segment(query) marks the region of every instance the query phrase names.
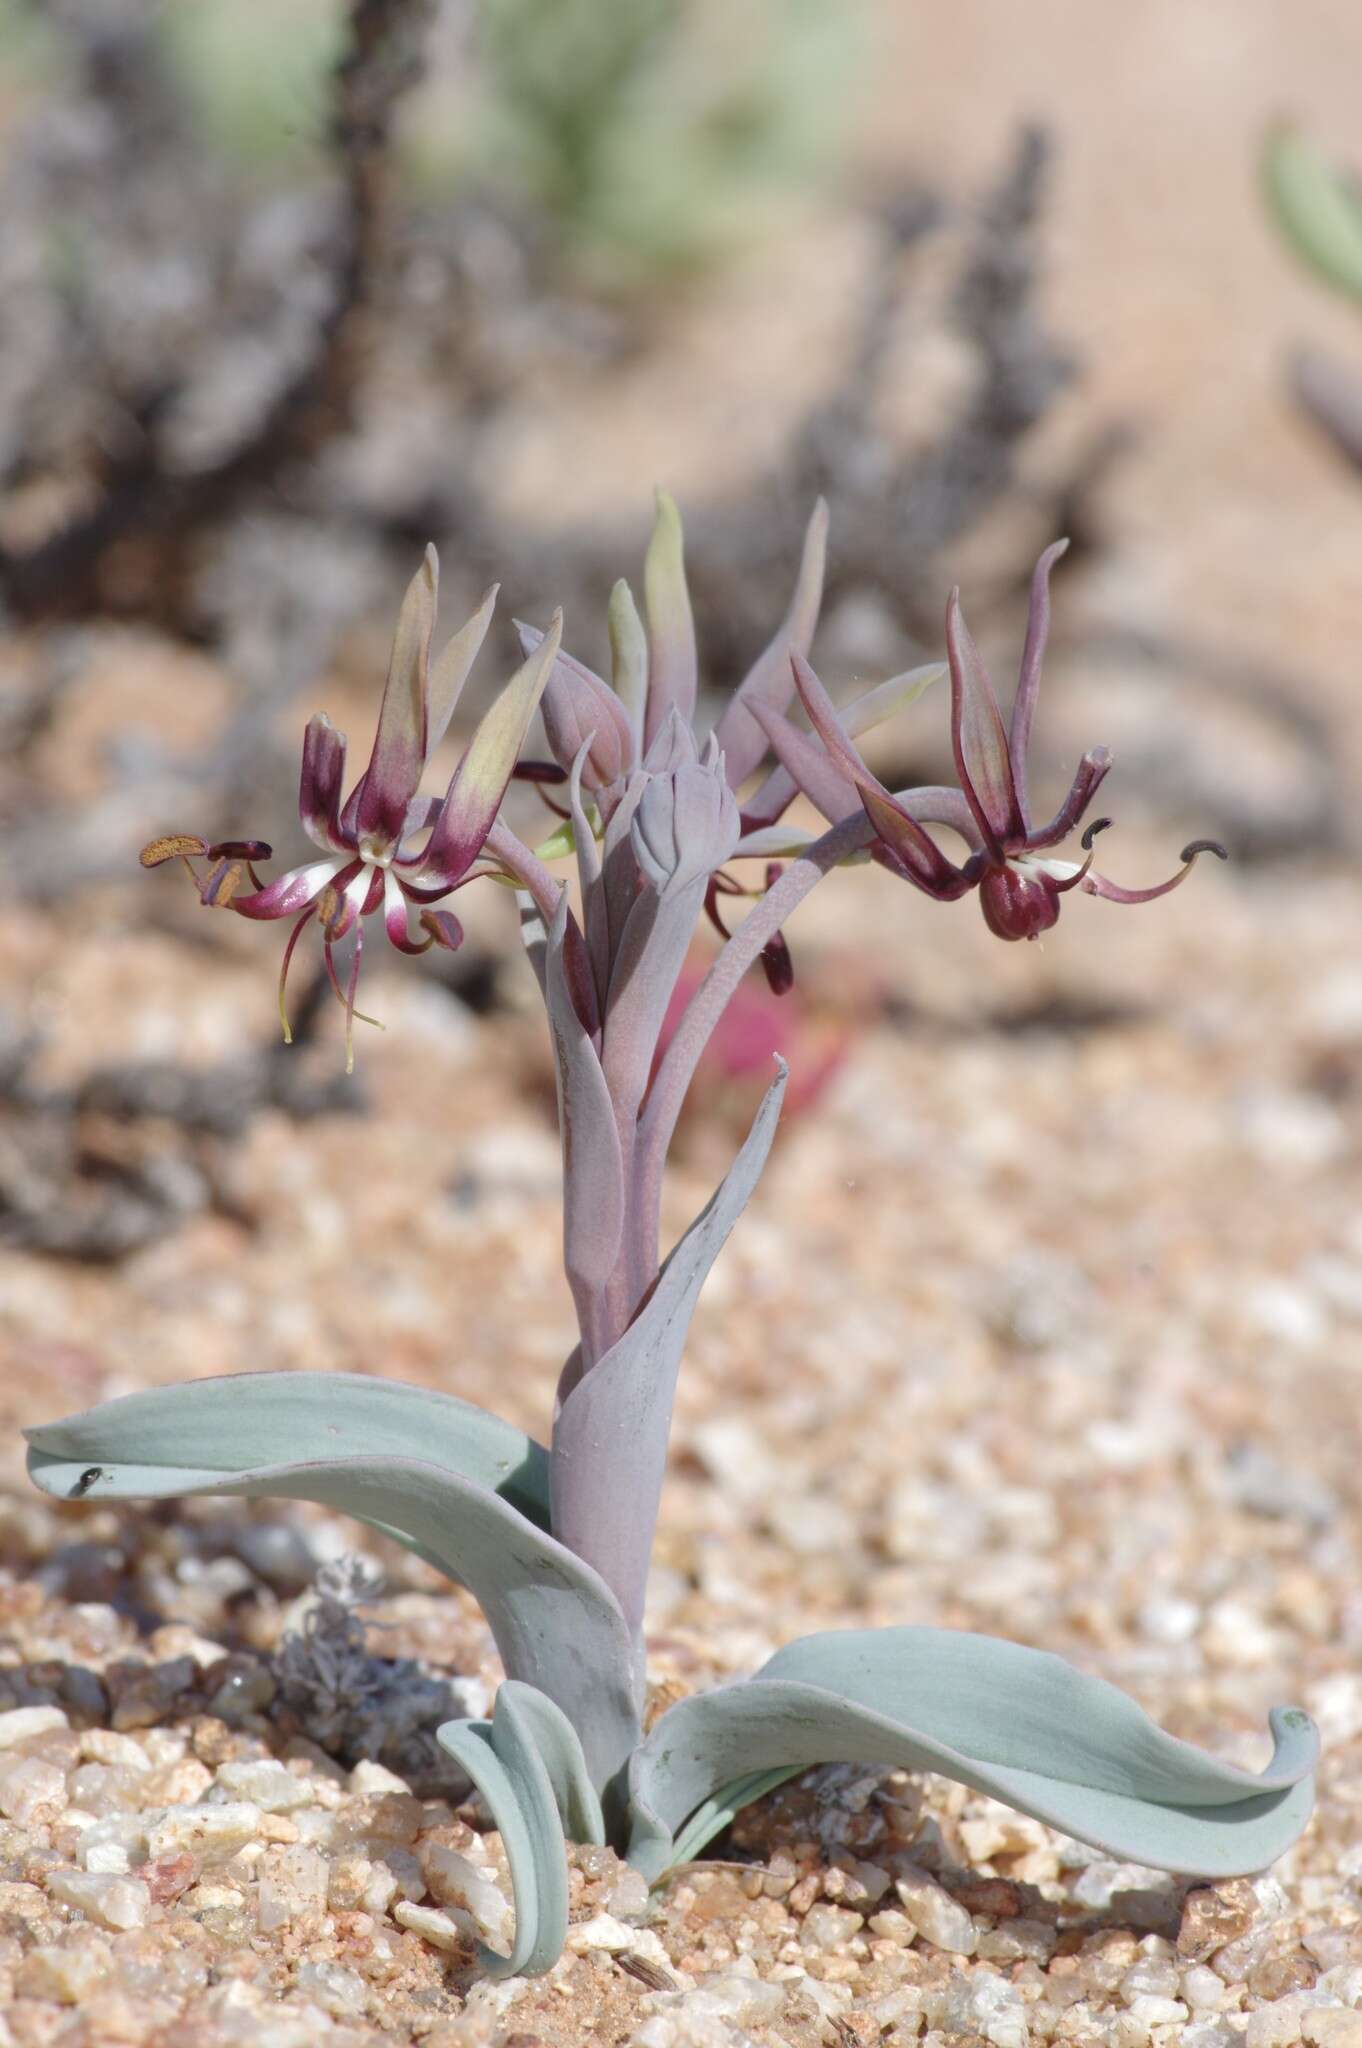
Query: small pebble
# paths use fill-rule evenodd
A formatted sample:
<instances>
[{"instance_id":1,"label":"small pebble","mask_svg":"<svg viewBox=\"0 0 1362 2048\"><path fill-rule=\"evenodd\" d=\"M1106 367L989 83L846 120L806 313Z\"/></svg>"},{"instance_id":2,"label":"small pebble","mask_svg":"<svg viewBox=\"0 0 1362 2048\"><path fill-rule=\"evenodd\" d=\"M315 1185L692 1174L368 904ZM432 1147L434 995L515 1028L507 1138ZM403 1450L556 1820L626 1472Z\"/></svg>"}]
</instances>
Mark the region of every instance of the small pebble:
<instances>
[{"instance_id":1,"label":"small pebble","mask_svg":"<svg viewBox=\"0 0 1362 2048\"><path fill-rule=\"evenodd\" d=\"M431 1843L424 1846L417 1866L434 1897L442 1904L457 1906L469 1917L480 1938L493 1946L510 1945L513 1922L513 1908L501 1890L481 1871L464 1856L443 1844Z\"/></svg>"},{"instance_id":2,"label":"small pebble","mask_svg":"<svg viewBox=\"0 0 1362 2048\"><path fill-rule=\"evenodd\" d=\"M242 1802L217 1805L201 1805L172 1808L151 1825L147 1834L148 1853L156 1862L185 1851L207 1862L227 1861L245 1845L258 1839L262 1812L257 1805Z\"/></svg>"},{"instance_id":3,"label":"small pebble","mask_svg":"<svg viewBox=\"0 0 1362 2048\"><path fill-rule=\"evenodd\" d=\"M53 1822L69 1804L66 1773L58 1767L39 1758L8 1753L0 1757L0 1814L22 1826L37 1826Z\"/></svg>"},{"instance_id":4,"label":"small pebble","mask_svg":"<svg viewBox=\"0 0 1362 2048\"><path fill-rule=\"evenodd\" d=\"M1188 1892L1182 1908L1177 1941L1178 1953L1195 1961L1203 1960L1219 1949L1243 1936L1252 1928L1258 1915L1258 1903L1251 1884L1240 1878L1216 1886L1198 1887Z\"/></svg>"},{"instance_id":5,"label":"small pebble","mask_svg":"<svg viewBox=\"0 0 1362 2048\"><path fill-rule=\"evenodd\" d=\"M974 1955L978 1936L969 1913L924 1872L913 1870L897 1877L895 1887L904 1912L922 1938L938 1949L964 1956Z\"/></svg>"},{"instance_id":6,"label":"small pebble","mask_svg":"<svg viewBox=\"0 0 1362 2048\"><path fill-rule=\"evenodd\" d=\"M860 1914L837 1906L820 1903L812 1906L801 1924L799 1939L802 1946L817 1953L831 1951L861 1935L865 1923Z\"/></svg>"},{"instance_id":7,"label":"small pebble","mask_svg":"<svg viewBox=\"0 0 1362 2048\"><path fill-rule=\"evenodd\" d=\"M329 1873L327 1862L316 1850L300 1845L270 1848L261 1860L257 1898L257 1921L263 1935L310 1914L320 1915L326 1904Z\"/></svg>"},{"instance_id":8,"label":"small pebble","mask_svg":"<svg viewBox=\"0 0 1362 2048\"><path fill-rule=\"evenodd\" d=\"M452 1913L402 1900L394 1908L393 1917L398 1925L419 1935L433 1946L447 1952L469 1948L471 1930L464 1916L455 1917Z\"/></svg>"},{"instance_id":9,"label":"small pebble","mask_svg":"<svg viewBox=\"0 0 1362 2048\"><path fill-rule=\"evenodd\" d=\"M15 1977L15 1988L21 1997L49 2000L64 2005L83 2005L109 1976L112 1961L106 1947L63 1945L41 1945L32 1950L20 1965Z\"/></svg>"},{"instance_id":10,"label":"small pebble","mask_svg":"<svg viewBox=\"0 0 1362 2048\"><path fill-rule=\"evenodd\" d=\"M252 1761L228 1761L219 1766L215 1781L227 1794L230 1800L250 1802L266 1813L290 1813L314 1803L315 1791L308 1779L289 1770L283 1764L271 1759Z\"/></svg>"},{"instance_id":11,"label":"small pebble","mask_svg":"<svg viewBox=\"0 0 1362 2048\"><path fill-rule=\"evenodd\" d=\"M54 1706L30 1706L0 1712L0 1751L7 1750L36 1736L69 1726L68 1716L62 1709Z\"/></svg>"},{"instance_id":12,"label":"small pebble","mask_svg":"<svg viewBox=\"0 0 1362 2048\"><path fill-rule=\"evenodd\" d=\"M152 1898L146 1884L133 1878L69 1870L48 1872L45 1884L51 1896L82 1913L89 1921L111 1930L123 1931L146 1924Z\"/></svg>"}]
</instances>

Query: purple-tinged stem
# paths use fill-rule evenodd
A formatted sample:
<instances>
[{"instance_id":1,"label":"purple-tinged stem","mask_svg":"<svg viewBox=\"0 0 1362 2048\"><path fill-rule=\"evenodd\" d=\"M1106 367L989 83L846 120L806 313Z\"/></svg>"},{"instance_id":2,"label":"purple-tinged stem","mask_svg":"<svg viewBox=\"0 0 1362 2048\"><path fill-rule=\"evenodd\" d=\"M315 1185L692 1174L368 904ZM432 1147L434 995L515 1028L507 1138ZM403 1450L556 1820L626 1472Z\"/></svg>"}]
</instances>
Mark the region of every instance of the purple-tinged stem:
<instances>
[{"instance_id":1,"label":"purple-tinged stem","mask_svg":"<svg viewBox=\"0 0 1362 2048\"><path fill-rule=\"evenodd\" d=\"M875 833L864 813L859 810L830 829L787 867L783 875L758 901L732 938L727 942L686 1009L657 1072L641 1117L634 1161L633 1226L637 1242L646 1234L655 1269L662 1182L667 1154L679 1115L704 1047L745 974L804 898L841 861L869 844Z\"/></svg>"},{"instance_id":2,"label":"purple-tinged stem","mask_svg":"<svg viewBox=\"0 0 1362 2048\"><path fill-rule=\"evenodd\" d=\"M511 829L497 819L490 829L485 844L485 852L495 858L534 899L537 907L547 923L552 923L562 885L550 869L531 852Z\"/></svg>"},{"instance_id":3,"label":"purple-tinged stem","mask_svg":"<svg viewBox=\"0 0 1362 2048\"><path fill-rule=\"evenodd\" d=\"M507 826L496 820L489 831L484 848L533 899L547 929L552 923L563 884ZM584 1023L594 1035L599 1033L600 1019L594 976L579 926L570 918L565 963L574 998Z\"/></svg>"}]
</instances>

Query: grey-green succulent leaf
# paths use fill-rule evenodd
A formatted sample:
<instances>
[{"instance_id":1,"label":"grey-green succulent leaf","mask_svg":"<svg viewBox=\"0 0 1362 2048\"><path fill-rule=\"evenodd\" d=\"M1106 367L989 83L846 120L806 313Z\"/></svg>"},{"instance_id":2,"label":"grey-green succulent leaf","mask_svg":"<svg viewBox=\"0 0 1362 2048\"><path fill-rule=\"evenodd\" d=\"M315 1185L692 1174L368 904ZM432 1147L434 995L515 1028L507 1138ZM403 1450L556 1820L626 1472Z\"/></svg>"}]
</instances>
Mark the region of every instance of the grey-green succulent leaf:
<instances>
[{"instance_id":1,"label":"grey-green succulent leaf","mask_svg":"<svg viewBox=\"0 0 1362 2048\"><path fill-rule=\"evenodd\" d=\"M621 1339L590 1369L565 1372L552 1439L551 1478L554 1526L565 1543L590 1560L617 1595L630 1626L640 1627L650 1545L662 1487L677 1374L692 1314L707 1275L753 1191L772 1144L784 1094L787 1069L782 1061L734 1163L713 1197L670 1254L649 1297Z\"/></svg>"},{"instance_id":2,"label":"grey-green succulent leaf","mask_svg":"<svg viewBox=\"0 0 1362 2048\"><path fill-rule=\"evenodd\" d=\"M44 1491L66 1498L157 1497L211 1489L212 1479L290 1462L362 1456L418 1457L493 1491L542 1530L549 1528L548 1458L542 1446L500 1419L451 1395L361 1374L281 1372L220 1376L135 1393L25 1433L32 1449L29 1471Z\"/></svg>"},{"instance_id":3,"label":"grey-green succulent leaf","mask_svg":"<svg viewBox=\"0 0 1362 2048\"><path fill-rule=\"evenodd\" d=\"M506 1957L484 1946L479 1949L479 1963L492 1979L546 1972L562 1953L568 1926L569 1883L564 1840L565 1804L572 1812L584 1767L574 1732L551 1701L528 1685L507 1679L497 1693L491 1721L450 1721L438 1729L438 1739L473 1781L501 1835L511 1873L516 1923L512 1950Z\"/></svg>"},{"instance_id":4,"label":"grey-green succulent leaf","mask_svg":"<svg viewBox=\"0 0 1362 2048\"><path fill-rule=\"evenodd\" d=\"M578 1731L549 1696L524 1683L509 1680L501 1687L498 1698L510 1687L510 1700L528 1726L548 1772L564 1836L573 1842L598 1846L606 1843L606 1828L601 1802L592 1783Z\"/></svg>"},{"instance_id":5,"label":"grey-green succulent leaf","mask_svg":"<svg viewBox=\"0 0 1362 2048\"><path fill-rule=\"evenodd\" d=\"M1260 1870L1297 1838L1310 1814L1318 1736L1308 1716L1296 1708L1273 1710L1273 1759L1258 1775L1221 1761L1162 1731L1136 1704L1107 1682L1081 1673L1056 1656L965 1632L900 1628L819 1634L787 1646L752 1679L682 1701L661 1717L633 1757L630 1780L634 1825L629 1858L652 1880L677 1860L679 1844L694 1855L695 1827L707 1802L733 1798L745 1776L838 1761L937 1771L1123 1858L1177 1872L1221 1878Z\"/></svg>"},{"instance_id":6,"label":"grey-green succulent leaf","mask_svg":"<svg viewBox=\"0 0 1362 2048\"><path fill-rule=\"evenodd\" d=\"M1311 137L1290 126L1280 126L1268 138L1263 157L1263 179L1268 201L1283 233L1295 252L1326 282L1356 300L1362 300L1362 193L1356 181L1339 168Z\"/></svg>"},{"instance_id":7,"label":"grey-green succulent leaf","mask_svg":"<svg viewBox=\"0 0 1362 2048\"><path fill-rule=\"evenodd\" d=\"M29 1472L42 1489L70 1499L73 1479L97 1472L84 1497L138 1498L205 1493L318 1501L387 1531L473 1593L486 1615L506 1670L550 1696L582 1733L590 1780L601 1794L617 1780L638 1738L637 1697L630 1632L611 1591L592 1568L491 1490L445 1468L414 1457L353 1455L267 1465L251 1471L212 1469L209 1462L217 1449L211 1433L179 1436L181 1467L167 1463L164 1441L159 1462L121 1462L123 1449L130 1445L119 1403L30 1432ZM106 1415L113 1418L107 1438L99 1425ZM188 1398L197 1390L191 1385L176 1391Z\"/></svg>"}]
</instances>

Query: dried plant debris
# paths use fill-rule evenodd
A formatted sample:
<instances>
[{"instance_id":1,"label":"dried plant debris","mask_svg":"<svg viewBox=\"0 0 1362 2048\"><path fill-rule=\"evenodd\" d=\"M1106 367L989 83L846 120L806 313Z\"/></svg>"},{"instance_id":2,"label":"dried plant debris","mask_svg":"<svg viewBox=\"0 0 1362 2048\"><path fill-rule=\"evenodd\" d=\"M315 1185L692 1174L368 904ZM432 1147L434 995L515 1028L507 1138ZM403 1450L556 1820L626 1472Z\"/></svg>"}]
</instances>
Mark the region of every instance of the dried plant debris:
<instances>
[{"instance_id":1,"label":"dried plant debris","mask_svg":"<svg viewBox=\"0 0 1362 2048\"><path fill-rule=\"evenodd\" d=\"M0 527L0 595L24 618L121 610L217 633L234 584L209 558L240 516L321 520L342 549L364 534L372 550L434 530L465 556L552 584L576 610L603 596L613 536L506 530L479 478L478 447L536 363L584 325L516 253L514 233L475 202L420 220L421 265L407 260L417 214L394 200L391 160L395 110L418 74L429 0L353 0L325 126L331 174L262 199L200 141L145 8L125 5L92 13L69 0L53 16L72 48L66 114L21 139L8 175L8 305L16 336L0 401L0 469L8 486ZM1015 485L1016 450L1074 373L1071 353L1046 332L1035 311L1046 146L1028 130L992 192L963 218L924 186L879 206L880 244L842 374L791 430L789 462L694 520L693 576L724 636L705 648L715 673L731 672L774 600L800 506L819 490L836 497L847 527L830 598L874 594L901 632L926 631L934 558ZM897 448L880 414L916 252L944 220L963 237L956 285L940 312L971 360L955 414L924 448ZM39 259L55 215L77 205L85 226L64 295ZM420 397L400 424L357 403L378 360ZM394 443L417 420L422 451Z\"/></svg>"},{"instance_id":2,"label":"dried plant debris","mask_svg":"<svg viewBox=\"0 0 1362 2048\"><path fill-rule=\"evenodd\" d=\"M50 10L73 74L61 120L49 115L29 130L9 169L4 287L13 331L0 423L9 495L0 550L0 593L13 613L29 618L107 609L179 616L194 540L276 485L346 424L366 352L366 323L382 246L388 149L396 105L418 76L430 0L350 0L347 38L333 75L327 134L337 170L332 189L303 186L248 207L226 167L203 146L166 69L150 6L98 8L67 0ZM55 281L48 255L52 221L65 220L64 265Z\"/></svg>"},{"instance_id":3,"label":"dried plant debris","mask_svg":"<svg viewBox=\"0 0 1362 2048\"><path fill-rule=\"evenodd\" d=\"M75 1087L48 1088L32 1077L38 1043L12 1035L0 1044L0 1244L96 1263L117 1260L143 1248L193 1216L213 1210L249 1227L250 1218L234 1195L229 1146L263 1110L275 1109L297 1119L358 1112L365 1099L329 1062L321 1072L308 1061L289 1061L275 1036L234 1059L199 1068L164 1060L115 1063L92 1069ZM324 976L310 980L294 1020L294 1042L307 1045L331 995Z\"/></svg>"},{"instance_id":4,"label":"dried plant debris","mask_svg":"<svg viewBox=\"0 0 1362 2048\"><path fill-rule=\"evenodd\" d=\"M770 605L769 581L797 538L798 507L819 492L838 508L839 539L829 564L825 603L833 618L844 605L877 604L901 635L936 646L939 635L939 558L1015 486L1021 445L1077 373L1074 355L1048 331L1037 308L1048 144L1042 131L1028 128L977 210L961 215L926 187L903 193L880 209L879 247L838 387L821 396L792 434L790 457L745 500L696 519L693 576L705 606L728 628L745 636L756 627L754 605ZM914 259L943 225L954 228L961 243L956 281L942 311L970 366L954 408L944 424L921 446L896 445L882 418L887 379L915 277ZM1055 529L1058 501L1031 507L1036 534ZM1058 495L1070 501L1081 495L1082 477L1066 477ZM737 645L717 650L722 668L739 657ZM1003 585L1019 573L1009 564Z\"/></svg>"}]
</instances>

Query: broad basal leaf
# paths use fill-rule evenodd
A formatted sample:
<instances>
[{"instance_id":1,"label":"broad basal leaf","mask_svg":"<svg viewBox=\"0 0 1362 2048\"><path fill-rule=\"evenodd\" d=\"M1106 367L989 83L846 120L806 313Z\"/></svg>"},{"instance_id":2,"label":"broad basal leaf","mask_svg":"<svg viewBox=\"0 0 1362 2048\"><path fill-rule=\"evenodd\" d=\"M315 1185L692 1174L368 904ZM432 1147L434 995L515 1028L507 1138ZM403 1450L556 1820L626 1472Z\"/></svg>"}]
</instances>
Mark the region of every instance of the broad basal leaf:
<instances>
[{"instance_id":1,"label":"broad basal leaf","mask_svg":"<svg viewBox=\"0 0 1362 2048\"><path fill-rule=\"evenodd\" d=\"M670 1866L682 1827L688 1855L700 1845L689 1819L712 1800L717 1831L746 1778L834 1761L938 1771L1121 1857L1174 1871L1219 1878L1262 1869L1295 1841L1310 1815L1318 1740L1312 1721L1297 1708L1277 1709L1271 1716L1275 1755L1261 1774L1226 1764L1161 1730L1135 1703L1105 1681L1082 1674L1053 1655L965 1632L905 1628L816 1635L788 1646L752 1679L680 1702L660 1719L635 1756L630 1778L635 1821L630 1859L651 1878Z\"/></svg>"},{"instance_id":2,"label":"broad basal leaf","mask_svg":"<svg viewBox=\"0 0 1362 2048\"><path fill-rule=\"evenodd\" d=\"M549 1700L529 1686L507 1680L498 1691L491 1721L451 1721L438 1729L438 1738L475 1784L502 1838L512 1877L516 1922L514 1945L507 1957L481 1946L478 1962L493 1979L548 1971L562 1952L568 1925L569 1888L561 1806L566 1780L581 1773L581 1752L572 1729Z\"/></svg>"},{"instance_id":3,"label":"broad basal leaf","mask_svg":"<svg viewBox=\"0 0 1362 2048\"><path fill-rule=\"evenodd\" d=\"M66 1498L143 1497L211 1490L211 1479L268 1466L357 1455L419 1457L490 1489L542 1529L548 1528L548 1458L542 1446L500 1419L451 1395L358 1374L311 1372L225 1375L138 1392L24 1433L32 1449L29 1471L44 1491Z\"/></svg>"}]
</instances>

